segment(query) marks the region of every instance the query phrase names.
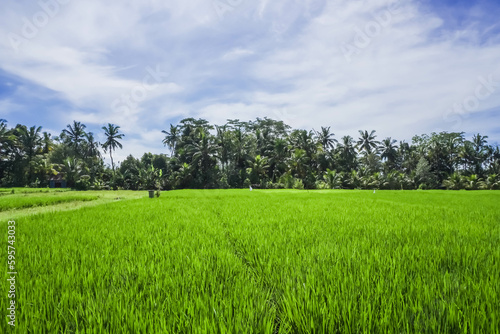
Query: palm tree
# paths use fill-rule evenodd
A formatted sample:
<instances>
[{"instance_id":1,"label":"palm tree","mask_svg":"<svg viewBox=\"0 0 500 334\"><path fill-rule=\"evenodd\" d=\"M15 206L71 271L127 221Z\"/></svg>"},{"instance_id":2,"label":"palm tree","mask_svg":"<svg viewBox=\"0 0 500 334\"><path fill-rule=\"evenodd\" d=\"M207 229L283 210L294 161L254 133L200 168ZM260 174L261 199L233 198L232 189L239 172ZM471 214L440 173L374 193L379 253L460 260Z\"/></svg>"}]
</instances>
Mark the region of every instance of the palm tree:
<instances>
[{"instance_id":1,"label":"palm tree","mask_svg":"<svg viewBox=\"0 0 500 334\"><path fill-rule=\"evenodd\" d=\"M339 174L334 170L333 171L327 168L326 172L323 176L323 178L328 185L329 189L337 189L341 187L342 183L342 176Z\"/></svg>"},{"instance_id":2,"label":"palm tree","mask_svg":"<svg viewBox=\"0 0 500 334\"><path fill-rule=\"evenodd\" d=\"M332 149L334 148L334 144L337 143L337 140L333 138L334 134L335 133L330 133L330 127L321 127L321 131L317 132L316 131L317 138L320 143L325 151L328 151L328 149Z\"/></svg>"},{"instance_id":3,"label":"palm tree","mask_svg":"<svg viewBox=\"0 0 500 334\"><path fill-rule=\"evenodd\" d=\"M382 166L381 165L380 157L376 154L373 152L365 154L362 158L361 156L360 161L361 165L369 175L380 172Z\"/></svg>"},{"instance_id":4,"label":"palm tree","mask_svg":"<svg viewBox=\"0 0 500 334\"><path fill-rule=\"evenodd\" d=\"M54 176L58 174L58 173L55 168L55 164L50 163L49 159L45 158L43 158L36 161L34 168L34 172L38 175L40 175L44 181L44 184L47 184L51 176Z\"/></svg>"},{"instance_id":5,"label":"palm tree","mask_svg":"<svg viewBox=\"0 0 500 334\"><path fill-rule=\"evenodd\" d=\"M252 174L256 177L258 182L259 182L266 176L266 172L269 167L268 163L268 159L266 157L262 157L258 154L253 161L251 160L248 161L250 168L246 169L248 174Z\"/></svg>"},{"instance_id":6,"label":"palm tree","mask_svg":"<svg viewBox=\"0 0 500 334\"><path fill-rule=\"evenodd\" d=\"M487 140L488 136L483 136L478 133L479 134L474 135L473 138L472 142L474 146L474 150L478 153L481 153L487 143Z\"/></svg>"},{"instance_id":7,"label":"palm tree","mask_svg":"<svg viewBox=\"0 0 500 334\"><path fill-rule=\"evenodd\" d=\"M217 143L219 150L219 156L223 172L225 171L229 160L232 141L231 143L230 133L227 129L227 125L222 126L216 126L217 136Z\"/></svg>"},{"instance_id":8,"label":"palm tree","mask_svg":"<svg viewBox=\"0 0 500 334\"><path fill-rule=\"evenodd\" d=\"M53 144L51 137L51 134L46 132L43 132L43 153L46 154L47 154L52 150Z\"/></svg>"},{"instance_id":9,"label":"palm tree","mask_svg":"<svg viewBox=\"0 0 500 334\"><path fill-rule=\"evenodd\" d=\"M27 161L28 167L28 181L32 183L33 167L32 162L34 158L37 154L41 153L42 141L40 134L41 130L41 126L32 126L29 130L24 126L19 128L20 132L19 141L21 145Z\"/></svg>"},{"instance_id":10,"label":"palm tree","mask_svg":"<svg viewBox=\"0 0 500 334\"><path fill-rule=\"evenodd\" d=\"M500 147L498 146L494 149L492 148L489 153L489 159L488 157L489 167L489 172L492 173L496 174L500 174Z\"/></svg>"},{"instance_id":11,"label":"palm tree","mask_svg":"<svg viewBox=\"0 0 500 334\"><path fill-rule=\"evenodd\" d=\"M124 134L120 134L119 132L120 126L115 126L114 124L108 123L107 127L103 126L102 128L105 132L106 137L107 137L106 141L102 144L102 146L105 151L109 150L111 161L113 172L115 171L114 166L113 158L112 155L112 151L116 150L116 148L122 148L122 145L118 140L123 138Z\"/></svg>"},{"instance_id":12,"label":"palm tree","mask_svg":"<svg viewBox=\"0 0 500 334\"><path fill-rule=\"evenodd\" d=\"M202 178L203 186L205 189L208 185L210 172L215 165L215 161L217 157L217 146L213 144L210 135L206 133L204 129L200 127L199 134L199 140L189 145L188 148L189 153L192 154L192 162L193 166L198 166Z\"/></svg>"},{"instance_id":13,"label":"palm tree","mask_svg":"<svg viewBox=\"0 0 500 334\"><path fill-rule=\"evenodd\" d=\"M63 129L63 136L66 137L69 145L68 146L74 150L75 154L81 157L82 155L81 149L81 145L84 140L85 136L85 130L86 126L80 122L74 121L72 125L67 124L67 129Z\"/></svg>"},{"instance_id":14,"label":"palm tree","mask_svg":"<svg viewBox=\"0 0 500 334\"><path fill-rule=\"evenodd\" d=\"M482 136L478 133L478 134L474 135L472 140L473 146L475 153L474 160L475 174L481 175L483 170L483 165L486 159L486 155L487 151L486 147L487 141L488 136Z\"/></svg>"},{"instance_id":15,"label":"palm tree","mask_svg":"<svg viewBox=\"0 0 500 334\"><path fill-rule=\"evenodd\" d=\"M183 164L179 169L177 172L176 182L177 182L179 186L184 187L188 185L191 178L191 167L188 163L183 163Z\"/></svg>"},{"instance_id":16,"label":"palm tree","mask_svg":"<svg viewBox=\"0 0 500 334\"><path fill-rule=\"evenodd\" d=\"M393 139L390 137L384 139L379 147L379 149L381 153L381 158L384 159L391 164L391 165L395 163L397 156L397 152L398 148L396 144L397 140Z\"/></svg>"},{"instance_id":17,"label":"palm tree","mask_svg":"<svg viewBox=\"0 0 500 334\"><path fill-rule=\"evenodd\" d=\"M340 158L340 165L343 166L344 171L349 173L356 168L356 159L357 161L356 152L354 146L354 142L352 136L343 136L337 148L338 154Z\"/></svg>"},{"instance_id":18,"label":"palm tree","mask_svg":"<svg viewBox=\"0 0 500 334\"><path fill-rule=\"evenodd\" d=\"M298 178L303 180L306 178L307 172L309 165L310 160L307 155L305 150L296 148L289 159L289 168L292 172L294 176Z\"/></svg>"},{"instance_id":19,"label":"palm tree","mask_svg":"<svg viewBox=\"0 0 500 334\"><path fill-rule=\"evenodd\" d=\"M484 182L484 188L487 189L492 190L496 190L500 188L500 179L497 174L490 174L486 179Z\"/></svg>"},{"instance_id":20,"label":"palm tree","mask_svg":"<svg viewBox=\"0 0 500 334\"><path fill-rule=\"evenodd\" d=\"M458 156L459 156L461 160L463 165L463 169L467 172L469 168L474 165L475 157L475 153L473 145L470 141L465 141L464 145L462 146L461 147Z\"/></svg>"},{"instance_id":21,"label":"palm tree","mask_svg":"<svg viewBox=\"0 0 500 334\"><path fill-rule=\"evenodd\" d=\"M373 148L375 151L380 143L381 142L379 142L375 140L376 136L375 134L376 130L372 130L369 134L365 129L365 131L359 130L360 136L358 142L357 140L357 145L359 152L363 151L367 154L372 153Z\"/></svg>"},{"instance_id":22,"label":"palm tree","mask_svg":"<svg viewBox=\"0 0 500 334\"><path fill-rule=\"evenodd\" d=\"M180 139L179 128L170 124L170 128L169 132L165 130L161 132L165 134L165 138L162 142L163 144L168 146L171 150L171 157L174 154L177 143Z\"/></svg>"},{"instance_id":23,"label":"palm tree","mask_svg":"<svg viewBox=\"0 0 500 334\"><path fill-rule=\"evenodd\" d=\"M101 154L99 150L100 143L96 142L94 136L92 132L90 132L85 135L87 142L85 146L85 153L84 153L86 157L95 158L101 158Z\"/></svg>"},{"instance_id":24,"label":"palm tree","mask_svg":"<svg viewBox=\"0 0 500 334\"><path fill-rule=\"evenodd\" d=\"M285 160L288 154L288 147L285 139L278 138L274 143L273 154L270 158L270 163L272 170L272 181L274 182L277 177L281 176L281 174L285 172L286 166Z\"/></svg>"},{"instance_id":25,"label":"palm tree","mask_svg":"<svg viewBox=\"0 0 500 334\"><path fill-rule=\"evenodd\" d=\"M317 149L317 144L313 137L314 137L314 133L312 131L300 130L294 130L289 138L290 145L294 148L304 150L308 158L312 158L315 153L316 155Z\"/></svg>"},{"instance_id":26,"label":"palm tree","mask_svg":"<svg viewBox=\"0 0 500 334\"><path fill-rule=\"evenodd\" d=\"M62 175L66 179L68 186L73 187L76 183L76 182L80 177L82 175L88 170L81 161L79 161L73 157L67 157L60 166Z\"/></svg>"},{"instance_id":27,"label":"palm tree","mask_svg":"<svg viewBox=\"0 0 500 334\"><path fill-rule=\"evenodd\" d=\"M250 143L249 136L244 133L241 129L242 128L238 128L234 130L234 150L233 157L235 165L239 168L244 168L246 162L249 157L249 149Z\"/></svg>"},{"instance_id":28,"label":"palm tree","mask_svg":"<svg viewBox=\"0 0 500 334\"><path fill-rule=\"evenodd\" d=\"M459 159L459 149L462 144L464 140L464 132L458 133L451 133L448 137L445 144L448 157L448 164L451 168L451 173L456 171L460 162Z\"/></svg>"},{"instance_id":29,"label":"palm tree","mask_svg":"<svg viewBox=\"0 0 500 334\"><path fill-rule=\"evenodd\" d=\"M0 154L3 155L6 150L6 148L9 144L13 142L14 138L14 137L11 131L7 128L6 122L4 119L0 119Z\"/></svg>"},{"instance_id":30,"label":"palm tree","mask_svg":"<svg viewBox=\"0 0 500 334\"><path fill-rule=\"evenodd\" d=\"M473 174L465 178L466 186L467 189L472 190L478 190L483 184L483 183L482 179L477 176L476 174Z\"/></svg>"}]
</instances>

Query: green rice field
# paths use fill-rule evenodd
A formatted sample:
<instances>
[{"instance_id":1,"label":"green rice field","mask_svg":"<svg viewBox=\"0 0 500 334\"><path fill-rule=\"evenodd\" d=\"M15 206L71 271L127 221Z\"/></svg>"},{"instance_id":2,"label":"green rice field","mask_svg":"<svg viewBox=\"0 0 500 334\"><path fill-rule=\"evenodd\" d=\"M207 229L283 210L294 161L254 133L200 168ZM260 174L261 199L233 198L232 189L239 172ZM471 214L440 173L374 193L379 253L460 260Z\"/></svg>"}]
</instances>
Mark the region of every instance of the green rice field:
<instances>
[{"instance_id":1,"label":"green rice field","mask_svg":"<svg viewBox=\"0 0 500 334\"><path fill-rule=\"evenodd\" d=\"M500 333L500 192L488 191L345 191L247 190L190 190L163 192L159 198L148 199L147 192L74 192L0 196L2 251L0 258L5 268L0 285L2 317L0 332L33 333ZM7 279L8 220L15 219L16 327L9 326L7 317L9 283ZM69 207L51 200L62 197L80 204ZM96 203L91 206L84 206L85 198Z\"/></svg>"},{"instance_id":2,"label":"green rice field","mask_svg":"<svg viewBox=\"0 0 500 334\"><path fill-rule=\"evenodd\" d=\"M62 203L78 201L89 201L96 200L99 196L84 194L86 193L71 194L63 192L61 193L52 192L48 193L29 193L13 194L9 196L0 196L0 212L10 210L52 205Z\"/></svg>"}]
</instances>

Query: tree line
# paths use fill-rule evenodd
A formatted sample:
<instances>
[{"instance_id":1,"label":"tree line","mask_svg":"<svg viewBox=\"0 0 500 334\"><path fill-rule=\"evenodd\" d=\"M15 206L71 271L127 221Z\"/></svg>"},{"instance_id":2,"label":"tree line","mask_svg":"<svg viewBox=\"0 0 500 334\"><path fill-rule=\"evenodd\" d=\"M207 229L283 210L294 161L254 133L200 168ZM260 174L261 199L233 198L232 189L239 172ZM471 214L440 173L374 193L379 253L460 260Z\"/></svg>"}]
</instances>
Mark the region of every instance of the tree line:
<instances>
[{"instance_id":1,"label":"tree line","mask_svg":"<svg viewBox=\"0 0 500 334\"><path fill-rule=\"evenodd\" d=\"M289 188L308 189L500 189L500 146L488 145L487 136L477 134L468 139L463 132L443 132L413 136L411 143L396 140L390 137L379 140L376 131L360 131L356 138L347 135L337 139L329 126L315 130L293 129L283 122L265 118L252 121L229 120L223 125L213 125L203 119L186 118L164 130L163 143L168 150L168 154L145 153L140 159L130 155L116 167L112 153L121 148L124 135L119 126L111 124L101 127L106 139L104 143L96 142L93 132L88 132L85 125L76 121L69 125L55 138L38 126L29 127L19 124L9 129L5 120L0 120L0 187L20 186L47 187L52 176L64 177L70 187L78 189L139 189L232 188L253 187L267 189ZM110 155L111 166L105 165L101 150Z\"/></svg>"}]
</instances>

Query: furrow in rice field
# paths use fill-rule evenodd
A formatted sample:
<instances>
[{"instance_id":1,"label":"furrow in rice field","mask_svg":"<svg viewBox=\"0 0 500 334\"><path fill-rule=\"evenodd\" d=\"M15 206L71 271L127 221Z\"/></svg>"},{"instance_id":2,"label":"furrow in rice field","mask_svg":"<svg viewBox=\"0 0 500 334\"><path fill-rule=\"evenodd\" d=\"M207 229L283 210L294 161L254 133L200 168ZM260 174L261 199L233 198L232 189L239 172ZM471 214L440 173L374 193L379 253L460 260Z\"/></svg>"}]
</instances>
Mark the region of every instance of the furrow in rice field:
<instances>
[{"instance_id":1,"label":"furrow in rice field","mask_svg":"<svg viewBox=\"0 0 500 334\"><path fill-rule=\"evenodd\" d=\"M130 201L110 201L97 206L26 216L16 220L18 331L35 333L71 332L260 333L357 333L361 332L416 333L498 333L500 258L500 194L493 192L429 192L310 191L186 190L161 193L161 198L141 198ZM8 291L7 280L1 280L0 289ZM1 309L7 309L6 299L2 299ZM0 227L6 231L7 222L2 220Z\"/></svg>"}]
</instances>

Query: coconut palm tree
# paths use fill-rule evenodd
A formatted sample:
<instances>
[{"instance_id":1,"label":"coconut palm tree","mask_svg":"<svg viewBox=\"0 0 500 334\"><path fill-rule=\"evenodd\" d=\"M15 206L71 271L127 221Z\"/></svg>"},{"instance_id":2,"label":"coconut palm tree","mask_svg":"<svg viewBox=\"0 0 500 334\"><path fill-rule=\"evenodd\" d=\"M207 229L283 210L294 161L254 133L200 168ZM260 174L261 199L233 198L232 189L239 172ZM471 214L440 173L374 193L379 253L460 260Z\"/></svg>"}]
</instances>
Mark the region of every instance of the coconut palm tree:
<instances>
[{"instance_id":1,"label":"coconut palm tree","mask_svg":"<svg viewBox=\"0 0 500 334\"><path fill-rule=\"evenodd\" d=\"M292 147L298 149L304 150L308 158L311 160L316 153L318 148L317 142L314 139L314 134L312 131L300 130L294 130L289 137L289 142Z\"/></svg>"},{"instance_id":2,"label":"coconut palm tree","mask_svg":"<svg viewBox=\"0 0 500 334\"><path fill-rule=\"evenodd\" d=\"M105 151L109 151L113 172L115 171L113 158L112 156L112 152L118 148L122 149L122 144L117 140L121 140L123 138L124 134L120 134L119 131L120 127L110 123L109 122L107 126L103 126L102 128L105 132L106 137L106 141L102 144L102 146Z\"/></svg>"},{"instance_id":3,"label":"coconut palm tree","mask_svg":"<svg viewBox=\"0 0 500 334\"><path fill-rule=\"evenodd\" d=\"M369 153L367 153L362 157L360 158L360 162L361 166L365 169L368 174L371 175L378 172L382 169L382 166L381 161L379 156L373 152Z\"/></svg>"},{"instance_id":4,"label":"coconut palm tree","mask_svg":"<svg viewBox=\"0 0 500 334\"><path fill-rule=\"evenodd\" d=\"M459 156L463 165L463 169L468 172L470 167L474 166L475 158L475 153L473 145L470 141L465 141L463 147L462 145L459 152Z\"/></svg>"},{"instance_id":5,"label":"coconut palm tree","mask_svg":"<svg viewBox=\"0 0 500 334\"><path fill-rule=\"evenodd\" d=\"M68 145L74 152L77 156L82 157L81 146L85 138L85 134L86 134L85 130L86 126L80 122L74 121L72 125L68 124L66 129L63 130L62 133L63 140L67 141Z\"/></svg>"},{"instance_id":6,"label":"coconut palm tree","mask_svg":"<svg viewBox=\"0 0 500 334\"><path fill-rule=\"evenodd\" d=\"M473 174L465 178L465 183L466 189L473 190L478 190L483 184L483 183L482 179L477 176L476 174Z\"/></svg>"},{"instance_id":7,"label":"coconut palm tree","mask_svg":"<svg viewBox=\"0 0 500 334\"><path fill-rule=\"evenodd\" d=\"M238 168L243 169L245 166L246 161L250 158L249 153L251 144L249 136L245 134L245 132L240 128L236 128L234 131L234 148L232 156L235 164Z\"/></svg>"},{"instance_id":8,"label":"coconut palm tree","mask_svg":"<svg viewBox=\"0 0 500 334\"><path fill-rule=\"evenodd\" d=\"M327 169L324 175L323 176L324 181L325 181L330 189L338 189L341 187L342 183L342 176L339 174L334 170Z\"/></svg>"},{"instance_id":9,"label":"coconut palm tree","mask_svg":"<svg viewBox=\"0 0 500 334\"><path fill-rule=\"evenodd\" d=\"M53 144L51 137L51 134L46 132L43 132L43 140L42 138L43 146L43 150L42 148L43 154L48 154L51 150L52 152Z\"/></svg>"},{"instance_id":10,"label":"coconut palm tree","mask_svg":"<svg viewBox=\"0 0 500 334\"><path fill-rule=\"evenodd\" d=\"M0 119L0 157L4 155L6 151L8 146L15 140L15 136L13 136L12 131L7 128L7 125L5 120L4 119Z\"/></svg>"},{"instance_id":11,"label":"coconut palm tree","mask_svg":"<svg viewBox=\"0 0 500 334\"><path fill-rule=\"evenodd\" d=\"M209 133L208 135L203 128L199 128L199 138L200 139L187 146L188 151L192 156L192 165L197 166L201 176L202 180L202 185L204 188L208 187L210 179L209 176L215 164L217 156L217 147L214 143Z\"/></svg>"},{"instance_id":12,"label":"coconut palm tree","mask_svg":"<svg viewBox=\"0 0 500 334\"><path fill-rule=\"evenodd\" d=\"M398 148L396 144L397 140L393 139L390 137L384 139L379 147L379 149L381 153L381 158L386 161L386 170L392 170L395 166L398 154Z\"/></svg>"},{"instance_id":13,"label":"coconut palm tree","mask_svg":"<svg viewBox=\"0 0 500 334\"><path fill-rule=\"evenodd\" d=\"M362 151L367 154L372 153L373 150L377 151L376 150L380 142L379 142L374 139L378 136L375 135L376 130L372 130L369 134L365 129L365 131L359 130L360 136L358 141L357 142L357 147L360 153Z\"/></svg>"},{"instance_id":14,"label":"coconut palm tree","mask_svg":"<svg viewBox=\"0 0 500 334\"><path fill-rule=\"evenodd\" d=\"M171 150L171 156L173 156L178 142L180 139L180 135L178 126L174 126L170 123L170 129L169 131L163 130L162 133L164 133L165 137L162 142L163 144L168 146Z\"/></svg>"},{"instance_id":15,"label":"coconut palm tree","mask_svg":"<svg viewBox=\"0 0 500 334\"><path fill-rule=\"evenodd\" d=\"M488 159L489 167L489 173L498 174L500 174L500 147L498 146L494 149L490 149L490 154Z\"/></svg>"},{"instance_id":16,"label":"coconut palm tree","mask_svg":"<svg viewBox=\"0 0 500 334\"><path fill-rule=\"evenodd\" d=\"M340 165L343 167L344 172L350 173L351 171L356 169L357 158L354 141L351 136L343 136L337 148L338 154L340 159L339 160Z\"/></svg>"},{"instance_id":17,"label":"coconut palm tree","mask_svg":"<svg viewBox=\"0 0 500 334\"><path fill-rule=\"evenodd\" d=\"M330 132L330 127L321 127L321 131L317 132L316 133L317 138L318 142L322 145L324 151L327 151L334 148L335 143L337 143L337 140L333 138L334 134Z\"/></svg>"},{"instance_id":18,"label":"coconut palm tree","mask_svg":"<svg viewBox=\"0 0 500 334\"><path fill-rule=\"evenodd\" d=\"M500 179L497 174L490 174L485 180L483 184L484 185L484 189L493 190L495 190L500 189Z\"/></svg>"},{"instance_id":19,"label":"coconut palm tree","mask_svg":"<svg viewBox=\"0 0 500 334\"><path fill-rule=\"evenodd\" d=\"M475 174L482 175L483 169L483 164L484 164L487 157L487 140L488 136L483 136L478 133L478 134L474 135L472 140L472 144L474 149L475 154L474 157L474 170Z\"/></svg>"},{"instance_id":20,"label":"coconut palm tree","mask_svg":"<svg viewBox=\"0 0 500 334\"><path fill-rule=\"evenodd\" d=\"M229 161L231 150L232 143L230 135L232 134L227 129L227 125L222 126L216 126L217 135L216 139L218 148L218 153L223 173L226 169Z\"/></svg>"},{"instance_id":21,"label":"coconut palm tree","mask_svg":"<svg viewBox=\"0 0 500 334\"><path fill-rule=\"evenodd\" d=\"M310 160L306 153L306 151L302 149L295 149L292 153L291 157L289 159L289 168L292 172L295 177L303 180L306 178L307 172L309 168L309 164Z\"/></svg>"},{"instance_id":22,"label":"coconut palm tree","mask_svg":"<svg viewBox=\"0 0 500 334\"><path fill-rule=\"evenodd\" d=\"M251 181L256 181L260 183L262 179L264 179L266 176L267 169L269 168L268 159L268 158L257 155L253 161L252 160L248 160L248 165L250 166L247 170L247 174L253 176L253 180Z\"/></svg>"},{"instance_id":23,"label":"coconut palm tree","mask_svg":"<svg viewBox=\"0 0 500 334\"><path fill-rule=\"evenodd\" d=\"M95 141L95 140L94 136L92 132L88 132L85 136L87 140L85 147L85 151L84 153L85 157L96 158L101 158L101 154L99 150L100 143Z\"/></svg>"},{"instance_id":24,"label":"coconut palm tree","mask_svg":"<svg viewBox=\"0 0 500 334\"><path fill-rule=\"evenodd\" d=\"M274 144L273 153L270 159L270 164L272 171L272 180L273 182L285 172L286 168L286 158L288 155L288 147L285 139L277 138Z\"/></svg>"},{"instance_id":25,"label":"coconut palm tree","mask_svg":"<svg viewBox=\"0 0 500 334\"><path fill-rule=\"evenodd\" d=\"M451 175L447 179L443 181L443 185L449 190L456 190L463 189L465 182L464 178L458 173L456 172Z\"/></svg>"},{"instance_id":26,"label":"coconut palm tree","mask_svg":"<svg viewBox=\"0 0 500 334\"><path fill-rule=\"evenodd\" d=\"M73 157L68 157L62 162L64 163L58 167L60 167L62 176L65 178L69 187L74 187L77 181L81 175L86 175L87 169L82 162L78 160Z\"/></svg>"},{"instance_id":27,"label":"coconut palm tree","mask_svg":"<svg viewBox=\"0 0 500 334\"><path fill-rule=\"evenodd\" d=\"M42 153L42 137L40 136L41 130L41 126L33 126L28 129L24 126L19 128L20 134L18 140L22 147L28 167L28 182L32 182L33 170L33 166L32 162L36 155Z\"/></svg>"}]
</instances>

